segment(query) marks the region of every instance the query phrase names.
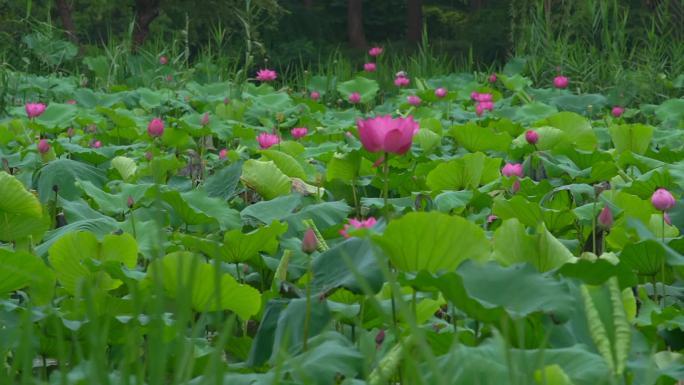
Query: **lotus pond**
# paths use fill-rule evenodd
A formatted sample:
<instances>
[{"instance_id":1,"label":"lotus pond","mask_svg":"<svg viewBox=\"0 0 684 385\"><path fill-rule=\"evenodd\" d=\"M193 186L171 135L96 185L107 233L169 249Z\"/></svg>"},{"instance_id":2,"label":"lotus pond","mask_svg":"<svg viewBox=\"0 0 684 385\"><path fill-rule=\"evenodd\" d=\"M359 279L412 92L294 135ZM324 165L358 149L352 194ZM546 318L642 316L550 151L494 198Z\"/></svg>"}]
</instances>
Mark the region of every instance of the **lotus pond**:
<instances>
[{"instance_id":1,"label":"lotus pond","mask_svg":"<svg viewBox=\"0 0 684 385\"><path fill-rule=\"evenodd\" d=\"M183 75L155 78L146 88L88 87L80 78L10 74L4 96L6 111L0 118L0 334L0 384L348 384L546 384L550 385L681 384L684 378L684 207L679 201L684 195L684 99L669 99L657 104L623 105L618 95L584 94L566 78L536 88L521 74L456 74L422 80L400 72L392 84L380 84L370 72L346 81L312 75L305 86L291 88L275 73L260 71L258 78L245 83L199 81Z\"/></svg>"}]
</instances>

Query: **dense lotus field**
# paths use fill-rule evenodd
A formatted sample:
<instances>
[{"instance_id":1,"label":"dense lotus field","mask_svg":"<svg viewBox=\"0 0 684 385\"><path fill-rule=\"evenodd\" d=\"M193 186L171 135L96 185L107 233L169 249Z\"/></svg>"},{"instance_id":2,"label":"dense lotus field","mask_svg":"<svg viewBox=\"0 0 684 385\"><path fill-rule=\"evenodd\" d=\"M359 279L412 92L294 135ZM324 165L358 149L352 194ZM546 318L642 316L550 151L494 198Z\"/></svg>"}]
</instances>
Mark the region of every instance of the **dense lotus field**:
<instances>
[{"instance_id":1,"label":"dense lotus field","mask_svg":"<svg viewBox=\"0 0 684 385\"><path fill-rule=\"evenodd\" d=\"M670 99L658 104L622 105L616 95L584 94L562 75L539 89L513 70L494 75L453 74L421 80L399 72L393 84L380 86L371 67L350 81L311 75L304 88L291 89L277 73L264 69L247 82L199 82L180 75L150 81L149 87L87 88L79 78L12 74L5 99L6 113L0 117L0 307L0 384L370 384L546 384L550 385L681 384L684 379L684 207L684 99Z\"/></svg>"}]
</instances>

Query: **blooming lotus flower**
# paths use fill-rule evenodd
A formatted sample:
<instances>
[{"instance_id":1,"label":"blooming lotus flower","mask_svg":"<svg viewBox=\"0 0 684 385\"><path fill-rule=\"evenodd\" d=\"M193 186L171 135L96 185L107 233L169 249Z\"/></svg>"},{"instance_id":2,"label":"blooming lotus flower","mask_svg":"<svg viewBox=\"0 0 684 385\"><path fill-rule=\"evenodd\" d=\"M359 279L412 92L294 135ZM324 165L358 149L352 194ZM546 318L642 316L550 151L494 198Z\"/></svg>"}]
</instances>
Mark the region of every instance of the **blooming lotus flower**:
<instances>
[{"instance_id":1,"label":"blooming lotus flower","mask_svg":"<svg viewBox=\"0 0 684 385\"><path fill-rule=\"evenodd\" d=\"M672 194L667 190L663 188L658 188L653 194L651 200L653 205L657 210L662 211L666 211L671 209L676 205L676 200Z\"/></svg>"},{"instance_id":2,"label":"blooming lotus flower","mask_svg":"<svg viewBox=\"0 0 684 385\"><path fill-rule=\"evenodd\" d=\"M226 159L228 152L229 151L225 148L224 148L219 151L219 159L224 160L222 159Z\"/></svg>"},{"instance_id":3,"label":"blooming lotus flower","mask_svg":"<svg viewBox=\"0 0 684 385\"><path fill-rule=\"evenodd\" d=\"M419 97L415 95L410 95L407 97L407 101L410 105L415 106L416 106L420 105L421 101L420 97Z\"/></svg>"},{"instance_id":4,"label":"blooming lotus flower","mask_svg":"<svg viewBox=\"0 0 684 385\"><path fill-rule=\"evenodd\" d=\"M306 229L302 242L301 248L304 253L310 254L317 250L318 244L318 240L314 231L311 227Z\"/></svg>"},{"instance_id":5,"label":"blooming lotus flower","mask_svg":"<svg viewBox=\"0 0 684 385\"><path fill-rule=\"evenodd\" d=\"M375 72L377 68L376 63L370 62L364 64L364 71L369 72Z\"/></svg>"},{"instance_id":6,"label":"blooming lotus flower","mask_svg":"<svg viewBox=\"0 0 684 385\"><path fill-rule=\"evenodd\" d=\"M480 102L492 102L493 98L492 94L488 93L474 93L474 100ZM473 97L473 94L471 94L471 97Z\"/></svg>"},{"instance_id":7,"label":"blooming lotus flower","mask_svg":"<svg viewBox=\"0 0 684 385\"><path fill-rule=\"evenodd\" d=\"M38 143L37 144L37 148L39 152L39 153L43 154L47 153L50 149L51 146L50 146L49 142L45 139L40 139Z\"/></svg>"},{"instance_id":8,"label":"blooming lotus flower","mask_svg":"<svg viewBox=\"0 0 684 385\"><path fill-rule=\"evenodd\" d=\"M612 108L611 113L613 117L618 118L623 114L625 110L624 108L619 106L616 106Z\"/></svg>"},{"instance_id":9,"label":"blooming lotus flower","mask_svg":"<svg viewBox=\"0 0 684 385\"><path fill-rule=\"evenodd\" d=\"M482 116L485 110L485 109L481 103L478 103L476 106L476 112L477 116Z\"/></svg>"},{"instance_id":10,"label":"blooming lotus flower","mask_svg":"<svg viewBox=\"0 0 684 385\"><path fill-rule=\"evenodd\" d=\"M488 77L489 84L490 83L496 83L497 79L498 79L496 74L494 73L492 74Z\"/></svg>"},{"instance_id":11,"label":"blooming lotus flower","mask_svg":"<svg viewBox=\"0 0 684 385\"><path fill-rule=\"evenodd\" d=\"M447 91L445 88L437 88L435 91L435 96L439 98L442 98L446 96L448 92Z\"/></svg>"},{"instance_id":12,"label":"blooming lotus flower","mask_svg":"<svg viewBox=\"0 0 684 385\"><path fill-rule=\"evenodd\" d=\"M613 222L613 216L611 211L609 207L605 206L601 211L598 216L598 224L604 228L608 229L612 226Z\"/></svg>"},{"instance_id":13,"label":"blooming lotus flower","mask_svg":"<svg viewBox=\"0 0 684 385\"><path fill-rule=\"evenodd\" d=\"M522 164L516 163L507 163L502 169L502 174L507 177L511 177L515 176L519 177L523 177L523 168Z\"/></svg>"},{"instance_id":14,"label":"blooming lotus flower","mask_svg":"<svg viewBox=\"0 0 684 385\"><path fill-rule=\"evenodd\" d=\"M303 137L308 134L308 129L305 127L302 127L298 128L293 128L291 131L292 136L296 139L298 139Z\"/></svg>"},{"instance_id":15,"label":"blooming lotus flower","mask_svg":"<svg viewBox=\"0 0 684 385\"><path fill-rule=\"evenodd\" d=\"M494 106L493 102L489 101L483 101L478 104L485 110L493 111Z\"/></svg>"},{"instance_id":16,"label":"blooming lotus flower","mask_svg":"<svg viewBox=\"0 0 684 385\"><path fill-rule=\"evenodd\" d=\"M35 118L41 115L46 109L46 105L42 103L26 103L25 108L28 117L31 118Z\"/></svg>"},{"instance_id":17,"label":"blooming lotus flower","mask_svg":"<svg viewBox=\"0 0 684 385\"><path fill-rule=\"evenodd\" d=\"M262 69L257 72L257 77L256 75L257 80L264 82L268 82L276 80L277 76L277 75L276 71L268 69Z\"/></svg>"},{"instance_id":18,"label":"blooming lotus flower","mask_svg":"<svg viewBox=\"0 0 684 385\"><path fill-rule=\"evenodd\" d=\"M163 135L164 131L164 122L159 118L155 118L150 121L150 122L147 129L149 135L153 137L159 137Z\"/></svg>"},{"instance_id":19,"label":"blooming lotus flower","mask_svg":"<svg viewBox=\"0 0 684 385\"><path fill-rule=\"evenodd\" d=\"M310 98L315 101L318 101L320 98L320 93L316 91L312 91L310 94Z\"/></svg>"},{"instance_id":20,"label":"blooming lotus flower","mask_svg":"<svg viewBox=\"0 0 684 385\"><path fill-rule=\"evenodd\" d=\"M410 84L410 80L408 77L404 76L397 76L394 81L394 84L398 87L404 87L409 85Z\"/></svg>"},{"instance_id":21,"label":"blooming lotus flower","mask_svg":"<svg viewBox=\"0 0 684 385\"><path fill-rule=\"evenodd\" d=\"M202 117L201 120L201 125L203 126L207 126L209 124L210 120L209 121L209 116L208 112L205 112Z\"/></svg>"},{"instance_id":22,"label":"blooming lotus flower","mask_svg":"<svg viewBox=\"0 0 684 385\"><path fill-rule=\"evenodd\" d=\"M383 48L379 47L373 47L369 50L368 54L373 57L376 57L382 54L383 52Z\"/></svg>"},{"instance_id":23,"label":"blooming lotus flower","mask_svg":"<svg viewBox=\"0 0 684 385\"><path fill-rule=\"evenodd\" d=\"M354 104L358 104L361 100L361 95L357 92L353 92L353 93L349 95L348 100L350 103Z\"/></svg>"},{"instance_id":24,"label":"blooming lotus flower","mask_svg":"<svg viewBox=\"0 0 684 385\"><path fill-rule=\"evenodd\" d=\"M553 83L554 87L559 89L563 89L568 87L569 83L569 79L567 77L559 75L554 78Z\"/></svg>"},{"instance_id":25,"label":"blooming lotus flower","mask_svg":"<svg viewBox=\"0 0 684 385\"><path fill-rule=\"evenodd\" d=\"M532 130L528 130L525 134L525 138L528 143L532 145L534 145L538 142L539 138L539 134L536 131Z\"/></svg>"},{"instance_id":26,"label":"blooming lotus flower","mask_svg":"<svg viewBox=\"0 0 684 385\"><path fill-rule=\"evenodd\" d=\"M352 226L352 230L357 229L367 228L369 229L373 227L378 222L374 217L370 217L364 220L353 219L349 219L349 223L344 225L343 229L340 230L340 234L345 238L349 238L351 236L347 233Z\"/></svg>"},{"instance_id":27,"label":"blooming lotus flower","mask_svg":"<svg viewBox=\"0 0 684 385\"><path fill-rule=\"evenodd\" d=\"M102 142L98 140L94 140L96 141L93 141L91 146L96 149L103 147L102 146Z\"/></svg>"},{"instance_id":28,"label":"blooming lotus flower","mask_svg":"<svg viewBox=\"0 0 684 385\"><path fill-rule=\"evenodd\" d=\"M280 143L280 139L277 135L268 133L262 133L257 136L257 140L259 145L261 149L267 149L276 144Z\"/></svg>"},{"instance_id":29,"label":"blooming lotus flower","mask_svg":"<svg viewBox=\"0 0 684 385\"><path fill-rule=\"evenodd\" d=\"M163 55L159 57L159 64L162 65L166 65L168 62L168 58L165 56Z\"/></svg>"},{"instance_id":30,"label":"blooming lotus flower","mask_svg":"<svg viewBox=\"0 0 684 385\"><path fill-rule=\"evenodd\" d=\"M411 148L413 137L419 130L419 124L413 120L413 117L403 118L396 118L386 115L357 121L357 125L360 139L365 149L371 152L382 152L395 153L400 155L405 153Z\"/></svg>"}]
</instances>

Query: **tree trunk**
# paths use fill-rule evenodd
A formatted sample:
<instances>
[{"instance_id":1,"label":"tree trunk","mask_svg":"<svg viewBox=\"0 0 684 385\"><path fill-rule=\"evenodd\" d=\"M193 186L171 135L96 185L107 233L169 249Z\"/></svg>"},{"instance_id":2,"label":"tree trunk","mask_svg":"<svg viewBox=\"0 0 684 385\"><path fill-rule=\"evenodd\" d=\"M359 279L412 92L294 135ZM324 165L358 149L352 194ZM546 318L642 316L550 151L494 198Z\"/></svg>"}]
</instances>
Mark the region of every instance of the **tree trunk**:
<instances>
[{"instance_id":1,"label":"tree trunk","mask_svg":"<svg viewBox=\"0 0 684 385\"><path fill-rule=\"evenodd\" d=\"M135 6L136 16L133 34L133 49L135 50L143 44L149 33L149 27L151 23L159 14L160 0L135 0Z\"/></svg>"},{"instance_id":2,"label":"tree trunk","mask_svg":"<svg viewBox=\"0 0 684 385\"><path fill-rule=\"evenodd\" d=\"M72 10L66 0L56 0L56 6L62 22L62 25L67 34L68 38L75 44L80 47L79 40L77 34L75 25L72 18Z\"/></svg>"},{"instance_id":3,"label":"tree trunk","mask_svg":"<svg viewBox=\"0 0 684 385\"><path fill-rule=\"evenodd\" d=\"M348 0L348 36L351 47L356 48L365 48L367 45L363 25L363 0Z\"/></svg>"},{"instance_id":4,"label":"tree trunk","mask_svg":"<svg viewBox=\"0 0 684 385\"><path fill-rule=\"evenodd\" d=\"M420 44L422 39L423 20L422 9L422 0L408 0L407 9L407 40L411 43Z\"/></svg>"}]
</instances>

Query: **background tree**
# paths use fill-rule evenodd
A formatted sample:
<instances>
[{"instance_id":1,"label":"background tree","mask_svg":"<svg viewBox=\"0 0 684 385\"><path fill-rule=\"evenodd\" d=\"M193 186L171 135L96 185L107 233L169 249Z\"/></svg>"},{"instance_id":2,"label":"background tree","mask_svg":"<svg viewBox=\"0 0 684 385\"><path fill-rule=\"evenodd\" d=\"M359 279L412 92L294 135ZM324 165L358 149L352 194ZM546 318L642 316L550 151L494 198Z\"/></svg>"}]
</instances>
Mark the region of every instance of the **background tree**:
<instances>
[{"instance_id":1,"label":"background tree","mask_svg":"<svg viewBox=\"0 0 684 385\"><path fill-rule=\"evenodd\" d=\"M347 28L349 41L350 46L354 48L365 48L367 45L363 23L363 0L348 0Z\"/></svg>"}]
</instances>

